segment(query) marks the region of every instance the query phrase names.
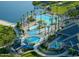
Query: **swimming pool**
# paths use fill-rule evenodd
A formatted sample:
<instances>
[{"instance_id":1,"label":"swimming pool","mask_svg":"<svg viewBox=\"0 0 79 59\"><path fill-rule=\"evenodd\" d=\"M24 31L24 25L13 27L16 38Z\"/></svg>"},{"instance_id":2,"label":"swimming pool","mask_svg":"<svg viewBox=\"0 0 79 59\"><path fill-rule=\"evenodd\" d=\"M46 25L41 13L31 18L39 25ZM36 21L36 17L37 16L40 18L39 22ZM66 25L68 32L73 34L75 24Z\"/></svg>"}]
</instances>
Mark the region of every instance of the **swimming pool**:
<instances>
[{"instance_id":1,"label":"swimming pool","mask_svg":"<svg viewBox=\"0 0 79 59\"><path fill-rule=\"evenodd\" d=\"M40 19L44 20L47 24L48 25L52 24L51 23L51 20L50 20L52 17L52 23L56 23L55 17L56 18L60 20L62 19L57 17L59 16L55 15L52 16L48 14L43 14L41 15L36 15L36 19L39 20Z\"/></svg>"},{"instance_id":2,"label":"swimming pool","mask_svg":"<svg viewBox=\"0 0 79 59\"><path fill-rule=\"evenodd\" d=\"M54 24L55 23L56 23L55 17L59 18L57 17L59 16L54 15L52 16L48 14L43 14L41 15L36 15L36 17L35 17L37 20L38 22L40 19L40 18L46 22L48 26L49 24L50 26L51 22L50 18L52 18ZM31 30L29 31L28 32L29 35L34 35L39 34L39 29L36 28L40 25L38 24L29 28ZM59 20L61 19L60 17ZM46 28L46 30L47 30L47 29Z\"/></svg>"},{"instance_id":3,"label":"swimming pool","mask_svg":"<svg viewBox=\"0 0 79 59\"><path fill-rule=\"evenodd\" d=\"M49 47L49 48L56 49L61 49L62 47L62 43L58 42L53 42Z\"/></svg>"},{"instance_id":4,"label":"swimming pool","mask_svg":"<svg viewBox=\"0 0 79 59\"><path fill-rule=\"evenodd\" d=\"M30 45L24 45L20 47L23 48L29 48L30 49L34 47Z\"/></svg>"},{"instance_id":5,"label":"swimming pool","mask_svg":"<svg viewBox=\"0 0 79 59\"><path fill-rule=\"evenodd\" d=\"M39 34L39 30L35 30L37 29L28 31L28 34L31 35L35 35Z\"/></svg>"},{"instance_id":6,"label":"swimming pool","mask_svg":"<svg viewBox=\"0 0 79 59\"><path fill-rule=\"evenodd\" d=\"M29 30L33 30L37 28L39 25L35 25L31 27L30 26Z\"/></svg>"},{"instance_id":7,"label":"swimming pool","mask_svg":"<svg viewBox=\"0 0 79 59\"><path fill-rule=\"evenodd\" d=\"M45 29L44 28L40 30L38 29L34 29L26 32L28 33L28 34L32 36L32 35L36 35L40 33L41 32L45 31L46 30L48 30L47 26Z\"/></svg>"},{"instance_id":8,"label":"swimming pool","mask_svg":"<svg viewBox=\"0 0 79 59\"><path fill-rule=\"evenodd\" d=\"M31 36L33 37L29 37L24 40L24 43L27 44L27 43L34 44L38 43L40 40L40 38L36 36Z\"/></svg>"}]
</instances>

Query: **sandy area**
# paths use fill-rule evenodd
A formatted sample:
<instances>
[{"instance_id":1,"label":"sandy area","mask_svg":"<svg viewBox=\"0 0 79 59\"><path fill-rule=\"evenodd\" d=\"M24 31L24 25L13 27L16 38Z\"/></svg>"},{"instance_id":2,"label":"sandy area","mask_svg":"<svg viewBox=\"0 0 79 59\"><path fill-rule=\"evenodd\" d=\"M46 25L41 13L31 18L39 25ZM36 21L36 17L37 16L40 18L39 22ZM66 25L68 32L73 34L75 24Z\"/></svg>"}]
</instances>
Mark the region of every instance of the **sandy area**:
<instances>
[{"instance_id":1,"label":"sandy area","mask_svg":"<svg viewBox=\"0 0 79 59\"><path fill-rule=\"evenodd\" d=\"M30 36L28 35L30 34L25 34L24 36L25 38Z\"/></svg>"},{"instance_id":2,"label":"sandy area","mask_svg":"<svg viewBox=\"0 0 79 59\"><path fill-rule=\"evenodd\" d=\"M7 21L1 20L0 19L0 23L1 25L10 26L14 27L16 25Z\"/></svg>"},{"instance_id":3,"label":"sandy area","mask_svg":"<svg viewBox=\"0 0 79 59\"><path fill-rule=\"evenodd\" d=\"M24 24L22 28L25 30L28 29L28 24ZM29 27L33 26L37 23L34 22L31 22L29 25Z\"/></svg>"}]
</instances>

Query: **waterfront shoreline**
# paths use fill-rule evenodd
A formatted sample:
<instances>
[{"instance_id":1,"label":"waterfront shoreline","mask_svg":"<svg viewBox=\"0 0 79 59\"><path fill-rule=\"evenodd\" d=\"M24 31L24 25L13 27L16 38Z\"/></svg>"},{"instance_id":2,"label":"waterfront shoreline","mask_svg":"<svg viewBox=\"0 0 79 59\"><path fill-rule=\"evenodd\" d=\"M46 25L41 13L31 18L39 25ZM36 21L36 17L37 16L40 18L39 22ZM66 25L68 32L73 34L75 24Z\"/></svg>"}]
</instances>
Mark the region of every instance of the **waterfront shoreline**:
<instances>
[{"instance_id":1,"label":"waterfront shoreline","mask_svg":"<svg viewBox=\"0 0 79 59\"><path fill-rule=\"evenodd\" d=\"M0 25L11 26L11 27L15 27L16 24L8 22L9 21L1 20L0 18Z\"/></svg>"}]
</instances>

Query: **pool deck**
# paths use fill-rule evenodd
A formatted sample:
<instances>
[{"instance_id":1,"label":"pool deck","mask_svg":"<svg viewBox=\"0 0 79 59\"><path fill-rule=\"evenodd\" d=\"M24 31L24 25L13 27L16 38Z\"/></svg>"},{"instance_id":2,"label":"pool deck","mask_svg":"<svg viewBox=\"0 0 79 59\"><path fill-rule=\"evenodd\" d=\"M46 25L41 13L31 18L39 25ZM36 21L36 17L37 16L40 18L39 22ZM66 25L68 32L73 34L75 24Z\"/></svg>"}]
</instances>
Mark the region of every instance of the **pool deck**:
<instances>
[{"instance_id":1,"label":"pool deck","mask_svg":"<svg viewBox=\"0 0 79 59\"><path fill-rule=\"evenodd\" d=\"M29 37L30 36L27 32L28 28L28 24L23 24L22 29L26 32L23 36L25 39L25 37ZM29 25L29 27L30 27L36 24L35 22L31 22Z\"/></svg>"},{"instance_id":2,"label":"pool deck","mask_svg":"<svg viewBox=\"0 0 79 59\"><path fill-rule=\"evenodd\" d=\"M29 34L24 34L23 36L24 38L29 37Z\"/></svg>"},{"instance_id":3,"label":"pool deck","mask_svg":"<svg viewBox=\"0 0 79 59\"><path fill-rule=\"evenodd\" d=\"M56 25L51 25L48 32L48 30L45 30L45 28L41 29L40 28L40 33L42 34L38 34L35 36L44 37L45 33L46 35L52 32L53 33L57 31L58 30L58 26ZM27 31L28 31L28 24L26 25L24 25L23 28L26 33L22 36L24 37L29 37L30 36ZM35 23L37 22L31 22L29 25L29 27L31 27L37 24ZM48 29L48 28L47 27L47 29ZM56 28L56 29L55 30L55 28ZM51 31L51 29L52 29L52 30Z\"/></svg>"},{"instance_id":4,"label":"pool deck","mask_svg":"<svg viewBox=\"0 0 79 59\"><path fill-rule=\"evenodd\" d=\"M28 25L27 23L23 24L22 28L26 31L28 28L28 26L30 27L37 24L35 23L37 22L30 22L30 24Z\"/></svg>"}]
</instances>

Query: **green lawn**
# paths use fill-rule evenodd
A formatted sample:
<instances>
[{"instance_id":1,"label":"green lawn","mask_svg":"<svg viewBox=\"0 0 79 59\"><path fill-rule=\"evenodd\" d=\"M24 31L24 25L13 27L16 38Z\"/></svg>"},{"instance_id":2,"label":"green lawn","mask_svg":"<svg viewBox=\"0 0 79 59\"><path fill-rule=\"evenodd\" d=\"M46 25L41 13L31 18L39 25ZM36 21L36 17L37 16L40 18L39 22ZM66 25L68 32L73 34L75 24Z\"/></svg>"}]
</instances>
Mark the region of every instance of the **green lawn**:
<instances>
[{"instance_id":1,"label":"green lawn","mask_svg":"<svg viewBox=\"0 0 79 59\"><path fill-rule=\"evenodd\" d=\"M15 32L12 27L11 27L0 25L0 47L7 45L9 43L11 43L16 36Z\"/></svg>"},{"instance_id":2,"label":"green lawn","mask_svg":"<svg viewBox=\"0 0 79 59\"><path fill-rule=\"evenodd\" d=\"M14 57L14 55L10 54L0 54L0 57Z\"/></svg>"},{"instance_id":3,"label":"green lawn","mask_svg":"<svg viewBox=\"0 0 79 59\"><path fill-rule=\"evenodd\" d=\"M20 56L25 57L39 57L41 56L34 52L30 52L26 54L23 54Z\"/></svg>"},{"instance_id":4,"label":"green lawn","mask_svg":"<svg viewBox=\"0 0 79 59\"><path fill-rule=\"evenodd\" d=\"M68 3L64 5L63 4L65 3L62 3L62 5L55 4L51 4L51 8L53 13L59 14L63 14L67 12L69 10L73 8L78 5L79 5L79 2L77 1L73 1L75 2Z\"/></svg>"}]
</instances>

